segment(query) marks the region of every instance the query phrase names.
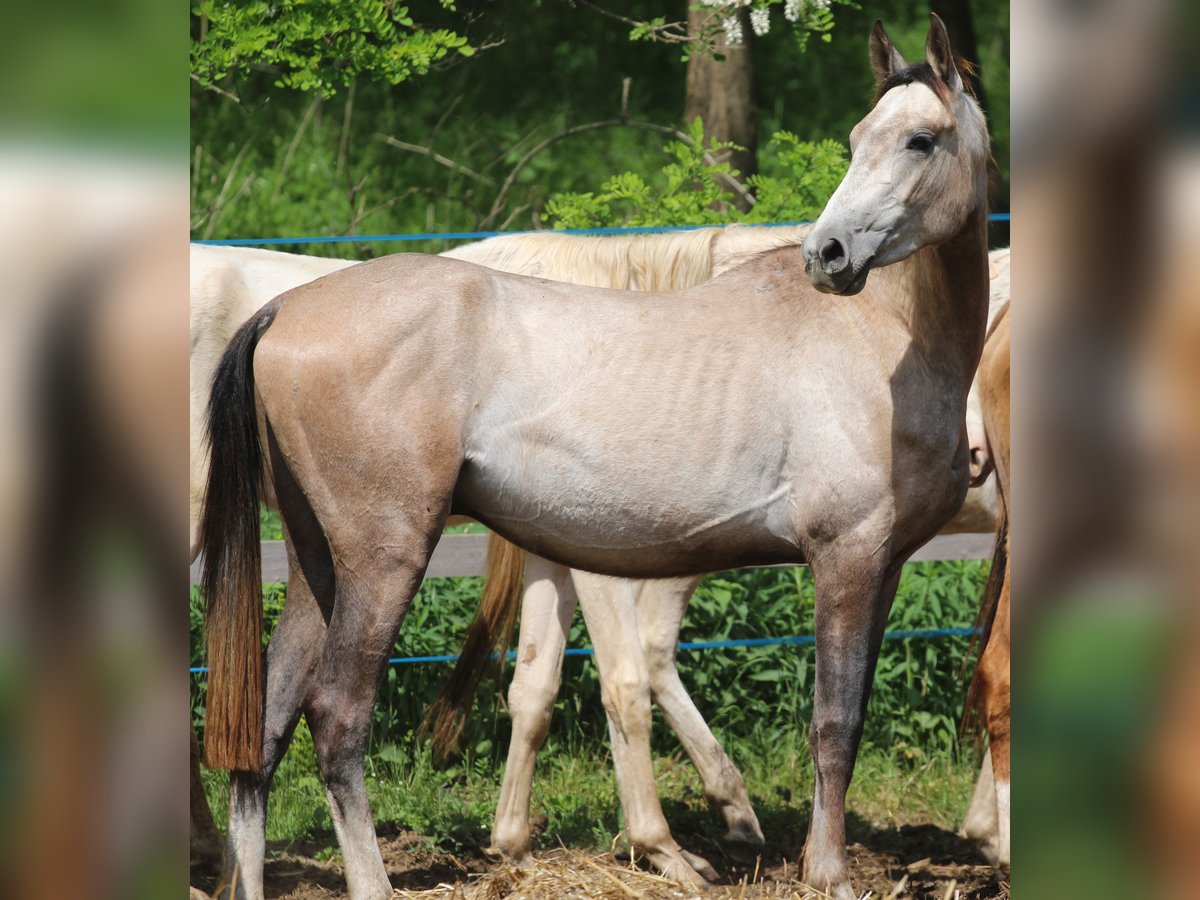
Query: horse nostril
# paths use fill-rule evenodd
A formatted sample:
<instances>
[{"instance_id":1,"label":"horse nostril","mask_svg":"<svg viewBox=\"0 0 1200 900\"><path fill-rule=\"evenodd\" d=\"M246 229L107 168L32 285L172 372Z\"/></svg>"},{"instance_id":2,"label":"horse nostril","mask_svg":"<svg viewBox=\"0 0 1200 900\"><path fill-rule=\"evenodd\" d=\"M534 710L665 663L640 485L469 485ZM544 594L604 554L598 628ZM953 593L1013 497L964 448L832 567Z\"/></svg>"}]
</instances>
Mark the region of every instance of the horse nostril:
<instances>
[{"instance_id":1,"label":"horse nostril","mask_svg":"<svg viewBox=\"0 0 1200 900\"><path fill-rule=\"evenodd\" d=\"M845 252L841 243L836 239L830 238L822 247L820 253L821 259L827 270L845 259Z\"/></svg>"}]
</instances>

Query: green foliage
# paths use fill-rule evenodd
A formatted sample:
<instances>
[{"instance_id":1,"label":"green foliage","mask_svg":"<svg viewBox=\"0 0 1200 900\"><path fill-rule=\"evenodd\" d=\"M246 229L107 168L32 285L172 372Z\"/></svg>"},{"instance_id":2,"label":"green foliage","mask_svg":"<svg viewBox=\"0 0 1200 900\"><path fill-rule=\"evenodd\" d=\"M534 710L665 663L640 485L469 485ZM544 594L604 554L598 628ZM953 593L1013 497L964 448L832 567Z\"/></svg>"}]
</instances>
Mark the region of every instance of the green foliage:
<instances>
[{"instance_id":1,"label":"green foliage","mask_svg":"<svg viewBox=\"0 0 1200 900\"><path fill-rule=\"evenodd\" d=\"M552 195L546 203L545 216L559 228L674 225L716 225L735 221L755 223L814 219L846 172L849 162L845 147L834 140L806 141L787 131L776 132L760 155L761 173L747 178L747 185L754 190L756 201L747 214L738 211L728 178L740 174L727 163L715 161L721 152L735 145L713 141L705 146L702 122L697 118L689 128L688 140L672 140L663 149L671 159L649 183L634 171L613 175L594 192L562 192Z\"/></svg>"},{"instance_id":2,"label":"green foliage","mask_svg":"<svg viewBox=\"0 0 1200 900\"><path fill-rule=\"evenodd\" d=\"M737 174L727 162L715 162L713 157L733 144L712 141L705 146L702 122L697 118L690 126L688 140L673 140L664 147L664 153L673 160L663 165L653 187L635 172L626 172L612 176L594 193L561 192L551 196L545 206L545 216L558 227L577 228L622 225L634 226L723 224L729 218L724 209L733 199L732 193L719 178Z\"/></svg>"},{"instance_id":3,"label":"green foliage","mask_svg":"<svg viewBox=\"0 0 1200 900\"><path fill-rule=\"evenodd\" d=\"M275 85L331 97L339 87L349 86L361 74L393 85L429 72L431 65L454 51L466 57L475 53L465 37L447 28L426 28L414 20L408 7L389 0L256 0L236 3L199 0L192 13L201 20L201 35L191 48L191 70L202 85L211 86L235 74L246 75L255 67L267 67L279 73ZM442 8L454 9L454 0L440 0Z\"/></svg>"},{"instance_id":4,"label":"green foliage","mask_svg":"<svg viewBox=\"0 0 1200 900\"><path fill-rule=\"evenodd\" d=\"M834 140L805 141L788 131L779 131L773 135L764 151L760 151L760 173L749 177L746 182L755 191L756 203L742 221L763 223L815 219L844 176L849 164L846 146Z\"/></svg>"},{"instance_id":5,"label":"green foliage","mask_svg":"<svg viewBox=\"0 0 1200 900\"><path fill-rule=\"evenodd\" d=\"M825 43L831 43L834 24L834 15L830 3L818 3L808 0L798 4L799 16L796 27L793 32L797 47L802 53L805 49L811 36L816 35ZM855 6L854 0L837 0L842 5Z\"/></svg>"}]
</instances>

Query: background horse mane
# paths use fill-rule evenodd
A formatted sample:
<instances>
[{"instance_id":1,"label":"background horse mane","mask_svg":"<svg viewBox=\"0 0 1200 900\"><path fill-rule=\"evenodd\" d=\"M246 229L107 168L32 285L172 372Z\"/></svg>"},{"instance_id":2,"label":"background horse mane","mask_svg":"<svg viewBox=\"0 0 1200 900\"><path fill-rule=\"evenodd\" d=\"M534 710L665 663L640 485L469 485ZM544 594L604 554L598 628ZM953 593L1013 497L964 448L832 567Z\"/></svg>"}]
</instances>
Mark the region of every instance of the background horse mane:
<instances>
[{"instance_id":1,"label":"background horse mane","mask_svg":"<svg viewBox=\"0 0 1200 900\"><path fill-rule=\"evenodd\" d=\"M810 226L761 227L736 225L656 234L589 237L554 232L501 235L439 254L504 271L591 286L646 291L675 291L694 286L727 271L768 250L787 245L799 246Z\"/></svg>"}]
</instances>

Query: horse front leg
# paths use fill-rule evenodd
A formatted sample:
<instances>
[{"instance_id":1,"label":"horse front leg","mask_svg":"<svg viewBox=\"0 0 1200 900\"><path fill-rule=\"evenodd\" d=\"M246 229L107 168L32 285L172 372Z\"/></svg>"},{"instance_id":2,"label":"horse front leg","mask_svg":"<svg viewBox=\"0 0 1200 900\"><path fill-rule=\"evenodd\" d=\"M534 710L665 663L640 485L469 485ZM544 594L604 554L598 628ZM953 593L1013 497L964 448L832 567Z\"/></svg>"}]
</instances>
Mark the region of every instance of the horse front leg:
<instances>
[{"instance_id":1,"label":"horse front leg","mask_svg":"<svg viewBox=\"0 0 1200 900\"><path fill-rule=\"evenodd\" d=\"M625 813L627 838L632 849L642 852L663 875L698 889L717 874L703 858L683 852L672 836L658 800L650 750L651 717L649 676L640 641L634 587L630 581L575 571L573 577L586 623L595 651L595 658L601 682L601 697L607 714L619 795Z\"/></svg>"},{"instance_id":2,"label":"horse front leg","mask_svg":"<svg viewBox=\"0 0 1200 900\"><path fill-rule=\"evenodd\" d=\"M814 706L809 741L814 764L815 780L812 816L803 854L803 883L838 900L853 900L857 897L850 884L845 841L845 800L861 738L865 713L886 619L898 583L899 564L890 572L870 557L844 553L834 560L813 561L813 570L816 581L816 669Z\"/></svg>"},{"instance_id":3,"label":"horse front leg","mask_svg":"<svg viewBox=\"0 0 1200 900\"><path fill-rule=\"evenodd\" d=\"M526 563L526 585L522 601L516 665L508 696L512 733L489 851L519 861L528 856L530 849L530 804L536 757L546 738L561 680L563 656L578 598L568 569L530 554Z\"/></svg>"},{"instance_id":4,"label":"horse front leg","mask_svg":"<svg viewBox=\"0 0 1200 900\"><path fill-rule=\"evenodd\" d=\"M676 655L681 624L689 602L702 577L640 581L635 583L638 630L649 674L652 696L698 771L709 803L720 811L727 825L726 842L762 846L765 840L756 815L750 803L742 775L713 734L681 682L676 665Z\"/></svg>"}]
</instances>

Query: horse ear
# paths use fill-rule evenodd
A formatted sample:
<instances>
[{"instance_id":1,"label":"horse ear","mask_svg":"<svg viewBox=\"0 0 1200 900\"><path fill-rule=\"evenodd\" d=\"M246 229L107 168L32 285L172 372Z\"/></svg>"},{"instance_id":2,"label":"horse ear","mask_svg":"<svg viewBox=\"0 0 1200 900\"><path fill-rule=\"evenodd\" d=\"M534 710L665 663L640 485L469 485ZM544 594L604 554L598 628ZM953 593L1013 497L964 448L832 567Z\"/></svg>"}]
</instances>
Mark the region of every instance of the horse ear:
<instances>
[{"instance_id":1,"label":"horse ear","mask_svg":"<svg viewBox=\"0 0 1200 900\"><path fill-rule=\"evenodd\" d=\"M946 28L941 18L936 13L930 12L931 23L926 42L926 61L951 90L955 96L963 90L963 83L954 61L954 56Z\"/></svg>"},{"instance_id":2,"label":"horse ear","mask_svg":"<svg viewBox=\"0 0 1200 900\"><path fill-rule=\"evenodd\" d=\"M885 31L881 21L876 20L869 42L871 65L876 76L877 82L881 83L891 74L907 67L907 63L895 48Z\"/></svg>"}]
</instances>

